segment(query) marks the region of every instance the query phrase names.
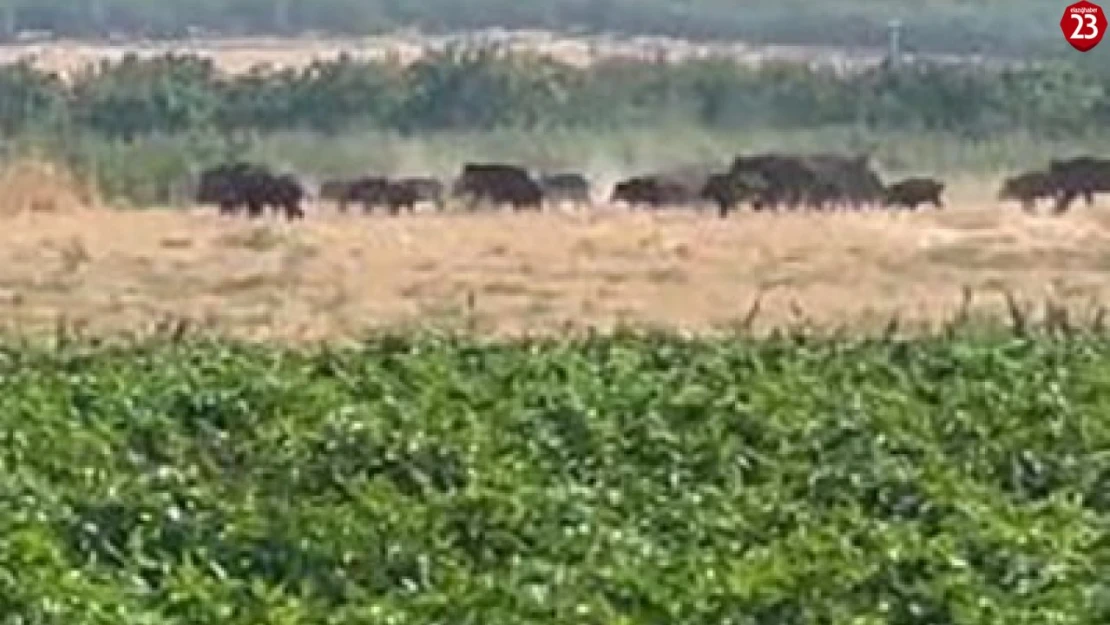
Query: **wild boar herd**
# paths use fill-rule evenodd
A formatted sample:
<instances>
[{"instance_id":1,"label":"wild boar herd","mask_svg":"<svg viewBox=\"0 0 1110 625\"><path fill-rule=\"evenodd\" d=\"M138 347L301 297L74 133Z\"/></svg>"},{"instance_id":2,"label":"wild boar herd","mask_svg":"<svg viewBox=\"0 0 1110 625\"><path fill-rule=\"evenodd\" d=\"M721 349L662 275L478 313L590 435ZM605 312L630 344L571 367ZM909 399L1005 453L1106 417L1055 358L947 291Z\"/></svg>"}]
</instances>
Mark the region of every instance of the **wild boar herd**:
<instances>
[{"instance_id":1,"label":"wild boar herd","mask_svg":"<svg viewBox=\"0 0 1110 625\"><path fill-rule=\"evenodd\" d=\"M195 200L200 204L217 205L221 214L234 215L245 210L247 217L255 218L263 216L266 207L271 207L275 212L282 213L290 220L304 218L305 214L302 205L308 194L299 180L291 174L275 174L264 166L240 162L219 166L205 171L201 174Z\"/></svg>"},{"instance_id":2,"label":"wild boar herd","mask_svg":"<svg viewBox=\"0 0 1110 625\"><path fill-rule=\"evenodd\" d=\"M1093 205L1095 194L1110 192L1110 160L1087 156L1079 156L1071 158L1050 160L1047 169L1028 171L1005 179L998 194L999 200L1018 201L1027 212L1032 211L1039 200L1054 200L1054 213L1064 214L1076 199L1082 196L1088 206Z\"/></svg>"},{"instance_id":3,"label":"wild boar herd","mask_svg":"<svg viewBox=\"0 0 1110 625\"><path fill-rule=\"evenodd\" d=\"M681 170L633 176L616 182L609 195L609 202L634 208L713 207L722 218L748 204L753 211L803 210L824 211L890 208L914 210L923 205L944 208L945 183L929 177L910 177L885 185L866 157L825 154L770 154L738 155L725 171ZM275 173L263 165L240 162L215 167L201 173L196 198L198 203L218 206L221 214L261 217L267 208L292 220L306 217L302 204L311 197L334 202L342 213L354 202L368 213L380 208L394 216L424 203L445 211L448 199L458 200L469 211L481 206L510 206L515 210L541 210L546 206L569 202L577 206L592 206L593 193L587 176L572 172L534 174L517 165L494 163L466 163L449 186L434 177L402 177L368 176L324 181L312 194L292 173ZM1005 180L997 197L1018 202L1029 211L1039 199L1055 199L1057 213L1062 213L1081 195L1091 204L1095 193L1110 191L1110 162L1092 157L1081 157L1052 161L1045 171L1026 172Z\"/></svg>"}]
</instances>

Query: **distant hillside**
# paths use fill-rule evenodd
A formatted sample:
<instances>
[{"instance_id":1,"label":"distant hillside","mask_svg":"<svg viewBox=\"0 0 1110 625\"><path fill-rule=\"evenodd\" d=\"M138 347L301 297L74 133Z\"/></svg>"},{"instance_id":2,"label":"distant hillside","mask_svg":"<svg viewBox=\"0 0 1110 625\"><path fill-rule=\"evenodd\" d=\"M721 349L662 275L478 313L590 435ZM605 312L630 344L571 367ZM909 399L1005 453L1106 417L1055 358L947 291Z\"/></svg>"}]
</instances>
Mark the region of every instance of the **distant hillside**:
<instances>
[{"instance_id":1,"label":"distant hillside","mask_svg":"<svg viewBox=\"0 0 1110 625\"><path fill-rule=\"evenodd\" d=\"M800 45L875 46L885 42L887 21L895 17L906 22L906 47L923 52L970 53L1020 57L1069 53L1057 26L1061 6L1041 0L1009 0L1005 2L878 0L779 0L768 2L750 0L738 9L738 0L547 0L541 3L516 0L311 0L191 0L173 3L144 0L0 0L0 32L14 40L19 32L46 31L62 37L107 36L169 38L195 33L224 36L267 35L313 32L348 36L392 32L400 28L414 28L433 33L501 27L509 29L541 29L579 33L615 32L624 34L661 35L693 39L739 39L752 42Z\"/></svg>"}]
</instances>

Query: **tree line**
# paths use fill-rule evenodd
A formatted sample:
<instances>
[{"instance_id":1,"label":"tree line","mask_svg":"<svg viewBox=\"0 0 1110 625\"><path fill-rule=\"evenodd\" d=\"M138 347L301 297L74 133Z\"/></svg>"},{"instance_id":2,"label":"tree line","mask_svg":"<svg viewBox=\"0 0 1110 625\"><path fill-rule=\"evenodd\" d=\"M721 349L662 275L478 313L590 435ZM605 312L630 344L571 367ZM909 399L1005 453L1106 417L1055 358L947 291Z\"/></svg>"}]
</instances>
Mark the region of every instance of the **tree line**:
<instances>
[{"instance_id":1,"label":"tree line","mask_svg":"<svg viewBox=\"0 0 1110 625\"><path fill-rule=\"evenodd\" d=\"M62 136L85 133L112 140L206 132L245 137L284 131L307 131L329 136L358 129L388 130L406 134L441 131L607 129L677 122L711 128L816 128L840 125L879 131L942 132L973 140L1016 130L1056 138L1083 135L1110 122L1110 78L1056 65L1006 70L918 65L877 69L854 76L782 63L752 69L723 61L693 61L677 65L611 62L583 69L536 58L500 55L491 50L451 50L410 65L339 58L295 69L259 69L242 75L224 75L207 58L175 55L146 59L132 55L66 78L22 64L0 67L0 134L9 138L30 134Z\"/></svg>"}]
</instances>

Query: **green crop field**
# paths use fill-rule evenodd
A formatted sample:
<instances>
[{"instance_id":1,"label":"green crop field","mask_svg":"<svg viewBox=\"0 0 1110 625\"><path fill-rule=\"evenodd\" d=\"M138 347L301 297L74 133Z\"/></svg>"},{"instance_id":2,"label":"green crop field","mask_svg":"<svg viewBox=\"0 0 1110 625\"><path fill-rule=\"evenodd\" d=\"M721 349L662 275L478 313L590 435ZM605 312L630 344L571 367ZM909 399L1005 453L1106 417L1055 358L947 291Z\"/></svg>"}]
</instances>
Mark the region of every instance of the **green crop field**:
<instances>
[{"instance_id":1,"label":"green crop field","mask_svg":"<svg viewBox=\"0 0 1110 625\"><path fill-rule=\"evenodd\" d=\"M525 344L424 336L373 338L355 346L295 349L195 340L44 347L10 342L0 352L0 619L6 625L507 623L874 624L1106 624L1110 615L1110 343L1098 338L990 334L895 341L788 337L695 339L619 333Z\"/></svg>"}]
</instances>

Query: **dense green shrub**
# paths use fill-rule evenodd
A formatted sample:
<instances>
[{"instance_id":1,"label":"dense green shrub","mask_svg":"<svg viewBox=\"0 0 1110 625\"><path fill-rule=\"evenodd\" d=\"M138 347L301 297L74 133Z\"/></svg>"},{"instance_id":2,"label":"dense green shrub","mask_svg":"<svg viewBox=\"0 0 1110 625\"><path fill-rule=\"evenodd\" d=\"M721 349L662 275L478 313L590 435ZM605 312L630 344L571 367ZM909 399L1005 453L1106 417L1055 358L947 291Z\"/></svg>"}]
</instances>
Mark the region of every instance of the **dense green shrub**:
<instances>
[{"instance_id":1,"label":"dense green shrub","mask_svg":"<svg viewBox=\"0 0 1110 625\"><path fill-rule=\"evenodd\" d=\"M713 128L811 128L839 124L871 129L938 131L979 137L1012 130L1077 137L1107 123L1106 98L1110 79L1063 65L1007 70L915 66L896 72L880 69L847 77L827 70L775 63L756 70L718 61L697 61L674 65L613 62L581 70L546 60L504 56L482 50L450 50L407 67L343 59L316 63L303 69L262 70L231 77L219 75L210 61L183 55L143 60L131 56L78 75L68 84L20 65L0 69L5 130L9 136L31 128L60 127L68 131L85 130L113 139L214 129L228 134L304 130L333 134L359 127L404 131L572 128L606 128L681 120Z\"/></svg>"},{"instance_id":2,"label":"dense green shrub","mask_svg":"<svg viewBox=\"0 0 1110 625\"><path fill-rule=\"evenodd\" d=\"M53 351L11 345L0 351L0 611L2 623L480 623L935 624L1052 623L1094 625L1110 620L1110 455L1110 350L1105 340L969 339L888 343L774 339L761 342L619 336L534 344L486 344L468 340L379 338L357 347L299 351L206 342L122 347L72 345Z\"/></svg>"}]
</instances>

